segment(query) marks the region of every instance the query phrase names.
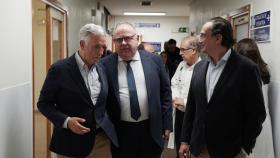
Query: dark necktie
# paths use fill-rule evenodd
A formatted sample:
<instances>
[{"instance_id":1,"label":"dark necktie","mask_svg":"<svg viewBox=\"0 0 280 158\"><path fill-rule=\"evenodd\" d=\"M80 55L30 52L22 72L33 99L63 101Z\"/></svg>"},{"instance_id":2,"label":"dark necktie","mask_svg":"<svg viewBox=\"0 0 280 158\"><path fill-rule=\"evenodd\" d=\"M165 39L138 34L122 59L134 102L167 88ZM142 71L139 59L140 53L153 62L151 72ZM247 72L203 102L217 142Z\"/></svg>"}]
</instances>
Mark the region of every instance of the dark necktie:
<instances>
[{"instance_id":1,"label":"dark necktie","mask_svg":"<svg viewBox=\"0 0 280 158\"><path fill-rule=\"evenodd\" d=\"M132 69L130 65L131 60L130 60L128 61L127 62L127 77L128 85L130 100L131 116L133 119L138 120L138 119L141 115L140 109L139 106L138 98L137 93L135 82L135 81Z\"/></svg>"}]
</instances>

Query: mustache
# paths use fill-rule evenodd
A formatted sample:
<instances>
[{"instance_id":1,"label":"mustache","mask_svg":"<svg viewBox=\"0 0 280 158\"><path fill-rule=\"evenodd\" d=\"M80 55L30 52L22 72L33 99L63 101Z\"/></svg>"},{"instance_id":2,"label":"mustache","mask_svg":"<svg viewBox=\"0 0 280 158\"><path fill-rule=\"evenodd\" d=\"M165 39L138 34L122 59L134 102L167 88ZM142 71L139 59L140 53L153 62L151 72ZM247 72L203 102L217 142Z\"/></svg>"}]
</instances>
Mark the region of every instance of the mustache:
<instances>
[{"instance_id":1,"label":"mustache","mask_svg":"<svg viewBox=\"0 0 280 158\"><path fill-rule=\"evenodd\" d=\"M131 49L127 46L121 46L120 49Z\"/></svg>"}]
</instances>

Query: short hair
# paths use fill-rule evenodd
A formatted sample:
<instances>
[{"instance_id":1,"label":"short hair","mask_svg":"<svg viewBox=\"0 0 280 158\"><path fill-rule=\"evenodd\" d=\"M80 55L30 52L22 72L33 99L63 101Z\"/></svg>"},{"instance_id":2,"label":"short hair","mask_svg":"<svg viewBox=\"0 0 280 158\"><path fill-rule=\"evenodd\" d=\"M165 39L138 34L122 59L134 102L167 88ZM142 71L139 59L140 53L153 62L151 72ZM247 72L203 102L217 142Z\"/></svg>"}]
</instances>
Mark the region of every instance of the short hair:
<instances>
[{"instance_id":1,"label":"short hair","mask_svg":"<svg viewBox=\"0 0 280 158\"><path fill-rule=\"evenodd\" d=\"M117 23L113 31L113 34L112 35L114 36L117 28L121 25L127 25L131 27L132 29L133 27L133 29L136 33L136 29L135 28L131 23L127 22L121 22Z\"/></svg>"},{"instance_id":2,"label":"short hair","mask_svg":"<svg viewBox=\"0 0 280 158\"><path fill-rule=\"evenodd\" d=\"M201 48L201 45L200 45L198 36L186 36L188 37L184 37L182 40L182 42L188 41L191 48L194 48L198 51L196 52L200 52Z\"/></svg>"},{"instance_id":3,"label":"short hair","mask_svg":"<svg viewBox=\"0 0 280 158\"><path fill-rule=\"evenodd\" d=\"M87 24L82 27L81 28L79 32L79 37L80 41L86 41L87 43L88 37L91 33L92 33L96 35L103 35L105 36L106 34L104 30L100 25L96 25L92 23L88 23L90 24Z\"/></svg>"},{"instance_id":4,"label":"short hair","mask_svg":"<svg viewBox=\"0 0 280 158\"><path fill-rule=\"evenodd\" d=\"M230 22L227 20L221 17L213 17L215 18L211 18L208 22L212 22L213 23L212 30L212 35L215 35L220 34L222 37L222 41L221 45L227 48L231 48L232 47L234 43L233 34L233 30Z\"/></svg>"},{"instance_id":5,"label":"short hair","mask_svg":"<svg viewBox=\"0 0 280 158\"><path fill-rule=\"evenodd\" d=\"M168 42L168 44L172 44L170 45L175 44L176 46L176 40L172 39L169 39Z\"/></svg>"}]
</instances>

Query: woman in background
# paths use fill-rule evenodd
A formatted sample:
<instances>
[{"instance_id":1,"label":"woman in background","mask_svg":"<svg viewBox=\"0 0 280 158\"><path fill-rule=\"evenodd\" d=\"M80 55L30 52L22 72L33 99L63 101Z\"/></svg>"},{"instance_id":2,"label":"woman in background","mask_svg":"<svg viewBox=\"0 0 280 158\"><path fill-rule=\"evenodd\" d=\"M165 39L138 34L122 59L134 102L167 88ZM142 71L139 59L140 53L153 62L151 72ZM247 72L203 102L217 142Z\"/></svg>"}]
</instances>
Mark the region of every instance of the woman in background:
<instances>
[{"instance_id":1,"label":"woman in background","mask_svg":"<svg viewBox=\"0 0 280 158\"><path fill-rule=\"evenodd\" d=\"M255 41L251 39L247 38L240 40L237 44L237 53L238 53L247 57L253 61L258 65L260 72L263 85L263 92L266 110L266 114L267 114L265 122L263 123L263 127L262 131L258 137L257 138L256 144L251 157L258 158L275 158L274 153L273 140L272 133L271 120L268 107L268 98L267 94L268 84L270 81L270 74L266 64L263 60L261 56L257 45Z\"/></svg>"}]
</instances>

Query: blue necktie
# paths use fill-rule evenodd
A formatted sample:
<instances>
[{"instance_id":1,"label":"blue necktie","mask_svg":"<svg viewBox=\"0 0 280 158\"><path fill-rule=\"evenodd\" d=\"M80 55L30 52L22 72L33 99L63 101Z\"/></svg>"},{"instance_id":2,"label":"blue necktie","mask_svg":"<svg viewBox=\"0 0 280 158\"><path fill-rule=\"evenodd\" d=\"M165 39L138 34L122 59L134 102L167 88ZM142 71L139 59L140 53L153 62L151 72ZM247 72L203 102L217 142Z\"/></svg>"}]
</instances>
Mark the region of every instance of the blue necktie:
<instances>
[{"instance_id":1,"label":"blue necktie","mask_svg":"<svg viewBox=\"0 0 280 158\"><path fill-rule=\"evenodd\" d=\"M133 119L138 120L141 115L140 109L139 106L138 98L137 93L135 82L135 81L132 69L130 65L131 60L127 61L127 77L128 85L130 100L131 116Z\"/></svg>"}]
</instances>

